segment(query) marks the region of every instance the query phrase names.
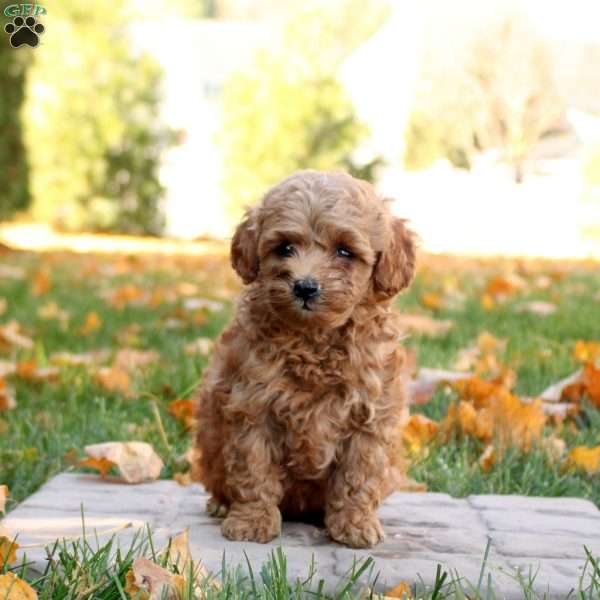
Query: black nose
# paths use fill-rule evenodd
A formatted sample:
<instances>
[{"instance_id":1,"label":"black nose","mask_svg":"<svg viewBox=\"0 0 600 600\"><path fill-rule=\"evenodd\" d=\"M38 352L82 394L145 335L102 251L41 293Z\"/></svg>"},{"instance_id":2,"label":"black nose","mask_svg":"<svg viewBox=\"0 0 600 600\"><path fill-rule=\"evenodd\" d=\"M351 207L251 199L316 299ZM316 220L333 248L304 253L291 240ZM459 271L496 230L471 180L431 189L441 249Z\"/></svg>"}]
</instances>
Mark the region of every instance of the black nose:
<instances>
[{"instance_id":1,"label":"black nose","mask_svg":"<svg viewBox=\"0 0 600 600\"><path fill-rule=\"evenodd\" d=\"M318 296L320 292L319 284L316 280L309 278L305 279L295 281L293 288L293 292L296 297L305 301L312 299Z\"/></svg>"}]
</instances>

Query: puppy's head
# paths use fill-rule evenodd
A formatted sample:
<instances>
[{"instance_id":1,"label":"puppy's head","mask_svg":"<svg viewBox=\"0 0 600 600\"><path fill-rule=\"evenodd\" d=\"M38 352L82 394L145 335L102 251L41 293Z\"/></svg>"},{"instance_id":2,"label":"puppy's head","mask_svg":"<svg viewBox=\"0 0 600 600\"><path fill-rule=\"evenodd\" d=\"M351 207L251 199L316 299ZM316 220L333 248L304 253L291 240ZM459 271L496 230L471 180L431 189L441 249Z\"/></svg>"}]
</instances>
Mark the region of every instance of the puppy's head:
<instances>
[{"instance_id":1,"label":"puppy's head","mask_svg":"<svg viewBox=\"0 0 600 600\"><path fill-rule=\"evenodd\" d=\"M345 174L302 171L288 178L271 189L259 204L248 211L235 233L231 248L232 265L246 284L254 283L254 298L265 305L275 315L294 326L338 327L348 320L357 305L388 300L411 282L415 265L415 249L414 236L401 220L392 216L386 202L377 195L371 185Z\"/></svg>"}]
</instances>

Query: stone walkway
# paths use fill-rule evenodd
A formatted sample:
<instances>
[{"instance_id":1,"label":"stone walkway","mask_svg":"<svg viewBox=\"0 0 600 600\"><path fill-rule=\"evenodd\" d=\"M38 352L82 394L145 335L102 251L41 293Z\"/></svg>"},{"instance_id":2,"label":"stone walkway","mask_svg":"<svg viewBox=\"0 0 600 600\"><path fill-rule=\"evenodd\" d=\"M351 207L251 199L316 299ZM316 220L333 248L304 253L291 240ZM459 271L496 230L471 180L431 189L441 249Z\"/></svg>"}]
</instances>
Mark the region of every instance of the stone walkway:
<instances>
[{"instance_id":1,"label":"stone walkway","mask_svg":"<svg viewBox=\"0 0 600 600\"><path fill-rule=\"evenodd\" d=\"M355 558L373 556L378 577L376 589L382 590L396 585L400 580L433 582L438 563L459 573L473 583L477 582L487 541L491 539L489 566L498 598L523 598L512 578L519 568L527 579L529 569L537 572L535 589L550 590L549 598L565 598L578 581L584 562L584 544L596 555L600 555L600 513L591 502L569 498L535 498L516 496L472 496L465 499L454 499L443 493L395 493L381 507L380 514L387 536L386 541L370 551L355 551L331 542L320 528L296 523L285 523L281 539L267 545L230 542L221 537L218 521L207 516L204 510L206 495L200 486L182 487L172 481L160 481L136 486L104 481L94 475L62 474L53 479L9 514L1 524L17 537L22 546L39 545L25 549L27 557L39 569L43 569L45 553L40 546L59 538L81 535L81 508L83 504L88 534L96 530L101 540L107 540L116 529L122 546L130 542L136 530L150 524L157 548L166 543L169 536L189 528L193 555L214 572L219 572L224 551L229 564L244 562L244 551L256 568L278 544L286 551L290 573L293 577L306 575L313 556L316 562L318 577L325 579L330 589L349 571Z\"/></svg>"}]
</instances>

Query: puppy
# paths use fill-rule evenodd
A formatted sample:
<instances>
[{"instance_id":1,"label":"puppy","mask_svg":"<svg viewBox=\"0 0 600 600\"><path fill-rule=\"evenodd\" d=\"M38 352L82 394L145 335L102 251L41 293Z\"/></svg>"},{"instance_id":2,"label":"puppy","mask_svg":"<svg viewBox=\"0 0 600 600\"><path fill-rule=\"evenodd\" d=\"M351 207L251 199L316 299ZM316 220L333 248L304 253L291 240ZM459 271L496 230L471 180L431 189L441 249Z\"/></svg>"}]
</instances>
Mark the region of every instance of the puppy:
<instances>
[{"instance_id":1,"label":"puppy","mask_svg":"<svg viewBox=\"0 0 600 600\"><path fill-rule=\"evenodd\" d=\"M384 498L399 485L402 475L399 435L405 401L401 375L404 352L399 344L400 332L389 304L396 294L410 283L415 267L415 238L402 220L392 216L386 203L369 184L345 174L302 170L269 190L259 204L247 211L231 242L231 263L245 284L234 319L221 336L198 396L196 441L200 478L211 496L207 509L214 515L223 516L222 534L229 539L267 542L280 534L282 517L300 519L321 514L330 537L355 549L375 545L385 537L376 510Z\"/></svg>"}]
</instances>

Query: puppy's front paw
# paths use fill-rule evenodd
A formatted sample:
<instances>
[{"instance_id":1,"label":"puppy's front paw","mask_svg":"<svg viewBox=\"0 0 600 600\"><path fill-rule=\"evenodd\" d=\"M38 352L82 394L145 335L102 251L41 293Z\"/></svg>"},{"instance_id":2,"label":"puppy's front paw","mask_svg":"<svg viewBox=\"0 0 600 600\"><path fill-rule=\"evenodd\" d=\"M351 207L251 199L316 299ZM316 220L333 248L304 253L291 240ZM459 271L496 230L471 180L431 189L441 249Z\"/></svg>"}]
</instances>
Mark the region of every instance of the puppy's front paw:
<instances>
[{"instance_id":1,"label":"puppy's front paw","mask_svg":"<svg viewBox=\"0 0 600 600\"><path fill-rule=\"evenodd\" d=\"M281 515L278 507L239 507L231 508L228 515L222 523L222 534L230 540L241 541L253 541L263 543L268 542L280 534L281 528Z\"/></svg>"},{"instance_id":2,"label":"puppy's front paw","mask_svg":"<svg viewBox=\"0 0 600 600\"><path fill-rule=\"evenodd\" d=\"M222 518L226 517L229 509L228 505L218 500L211 496L206 504L206 508L207 512L210 516L218 518Z\"/></svg>"},{"instance_id":3,"label":"puppy's front paw","mask_svg":"<svg viewBox=\"0 0 600 600\"><path fill-rule=\"evenodd\" d=\"M325 522L327 529L330 535L335 541L353 548L368 548L376 545L382 541L385 537L380 521L376 515L364 515L354 523L342 512L327 515Z\"/></svg>"}]
</instances>

